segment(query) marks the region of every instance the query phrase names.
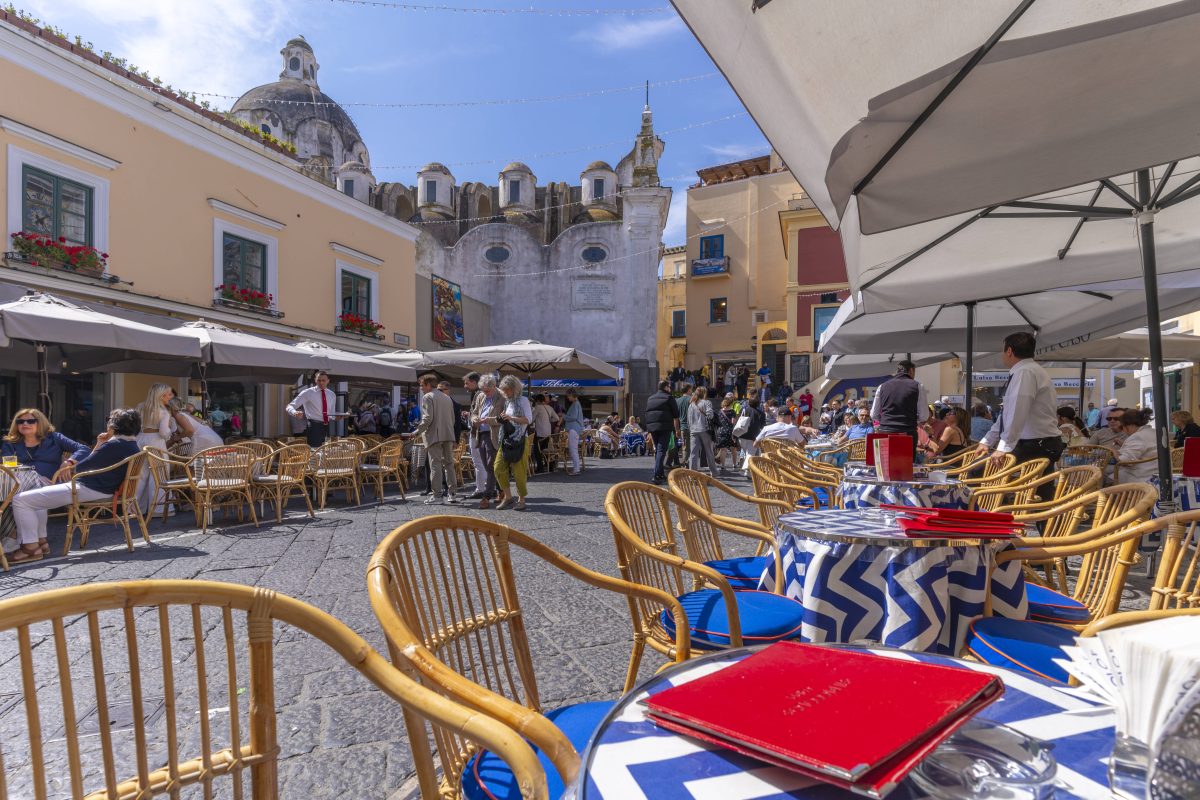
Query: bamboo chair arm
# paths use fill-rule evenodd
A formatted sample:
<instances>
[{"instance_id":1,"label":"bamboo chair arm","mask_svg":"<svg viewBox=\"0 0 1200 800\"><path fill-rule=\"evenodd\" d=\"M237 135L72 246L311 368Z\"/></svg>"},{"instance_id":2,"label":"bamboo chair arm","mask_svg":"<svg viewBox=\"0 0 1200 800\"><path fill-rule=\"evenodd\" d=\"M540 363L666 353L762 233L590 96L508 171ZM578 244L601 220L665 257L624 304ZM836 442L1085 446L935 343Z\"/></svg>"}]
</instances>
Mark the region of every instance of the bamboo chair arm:
<instances>
[{"instance_id":1,"label":"bamboo chair arm","mask_svg":"<svg viewBox=\"0 0 1200 800\"><path fill-rule=\"evenodd\" d=\"M1014 560L1046 560L1086 554L1110 545L1122 542L1133 536L1142 536L1164 527L1160 520L1137 521L1149 513L1149 509L1133 508L1104 524L1080 533L1048 538L1040 536L1022 537L1017 548L1000 552L996 556L998 564Z\"/></svg>"},{"instance_id":2,"label":"bamboo chair arm","mask_svg":"<svg viewBox=\"0 0 1200 800\"><path fill-rule=\"evenodd\" d=\"M1081 636L1093 636L1101 631L1123 626L1177 616L1183 616L1200 615L1200 607L1187 608L1132 611L1109 614L1091 623L1082 631Z\"/></svg>"},{"instance_id":3,"label":"bamboo chair arm","mask_svg":"<svg viewBox=\"0 0 1200 800\"><path fill-rule=\"evenodd\" d=\"M1048 520L1056 516L1060 513L1082 505L1089 505L1095 503L1098 497L1096 489L1070 497L1058 500L1031 504L1027 505L1041 507L1047 510L1024 514L1019 514L1019 522L1036 522Z\"/></svg>"},{"instance_id":4,"label":"bamboo chair arm","mask_svg":"<svg viewBox=\"0 0 1200 800\"><path fill-rule=\"evenodd\" d=\"M999 471L989 476L981 476L978 478L962 478L962 482L968 485L979 484L985 482L1002 481L1021 470L1024 464L1014 464ZM998 487L986 487L989 488L1000 488Z\"/></svg>"},{"instance_id":5,"label":"bamboo chair arm","mask_svg":"<svg viewBox=\"0 0 1200 800\"><path fill-rule=\"evenodd\" d=\"M949 476L957 476L971 471L978 468L986 466L989 455L977 456L973 461L964 458L964 463L946 471ZM975 455L972 451L971 455Z\"/></svg>"},{"instance_id":6,"label":"bamboo chair arm","mask_svg":"<svg viewBox=\"0 0 1200 800\"><path fill-rule=\"evenodd\" d=\"M70 481L72 492L72 500L76 498L77 487L78 481L82 478L105 474L123 466L127 467L130 462L139 457L141 452L129 456L114 464L101 468L73 474Z\"/></svg>"},{"instance_id":7,"label":"bamboo chair arm","mask_svg":"<svg viewBox=\"0 0 1200 800\"><path fill-rule=\"evenodd\" d=\"M770 485L791 491L797 492L808 497L814 503L814 508L819 507L819 498L813 488L808 485L773 479L759 472L760 478ZM784 501L774 500L773 503L781 503L791 511L797 510L790 506Z\"/></svg>"},{"instance_id":8,"label":"bamboo chair arm","mask_svg":"<svg viewBox=\"0 0 1200 800\"><path fill-rule=\"evenodd\" d=\"M1059 498L1048 501L1041 501L1026 503L1016 503L999 507L994 510L998 513L1012 513L1020 521L1036 521L1045 517L1026 516L1047 510L1059 510L1081 497L1092 494L1098 487L1085 485L1071 490Z\"/></svg>"},{"instance_id":9,"label":"bamboo chair arm","mask_svg":"<svg viewBox=\"0 0 1200 800\"><path fill-rule=\"evenodd\" d=\"M787 507L787 504L782 501L766 498L762 498L741 492L719 480L711 479L707 484L740 501L758 505L774 505ZM738 519L734 518L725 517L729 519ZM714 515L720 517L725 515Z\"/></svg>"}]
</instances>

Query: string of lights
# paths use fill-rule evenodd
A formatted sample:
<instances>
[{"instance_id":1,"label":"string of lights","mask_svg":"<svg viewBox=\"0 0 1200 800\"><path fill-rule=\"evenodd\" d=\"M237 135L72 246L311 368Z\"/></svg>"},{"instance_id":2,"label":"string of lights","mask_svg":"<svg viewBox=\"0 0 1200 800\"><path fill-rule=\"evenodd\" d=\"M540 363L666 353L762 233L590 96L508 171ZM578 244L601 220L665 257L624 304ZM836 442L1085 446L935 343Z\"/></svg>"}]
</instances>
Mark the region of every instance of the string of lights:
<instances>
[{"instance_id":1,"label":"string of lights","mask_svg":"<svg viewBox=\"0 0 1200 800\"><path fill-rule=\"evenodd\" d=\"M497 158L450 162L438 162L447 167L468 167L510 162L515 160L525 162L604 149L629 144L630 138L616 140L573 148L539 153L516 159L510 158ZM743 111L671 129L655 132L660 136L669 136L705 127L748 116L748 112ZM371 165L372 172L407 170L417 170L422 168L425 164L402 164L400 165ZM322 166L314 165L304 167L308 169L317 169L335 170L341 167L334 165Z\"/></svg>"},{"instance_id":2,"label":"string of lights","mask_svg":"<svg viewBox=\"0 0 1200 800\"><path fill-rule=\"evenodd\" d=\"M662 6L638 8L538 8L534 6L505 8L405 3L386 0L328 0L335 3L410 12L436 12L485 15L526 15L571 17L594 16L638 16L665 14L673 12L670 7Z\"/></svg>"},{"instance_id":3,"label":"string of lights","mask_svg":"<svg viewBox=\"0 0 1200 800\"><path fill-rule=\"evenodd\" d=\"M623 261L627 261L639 256L659 253L661 249L657 246L653 248L598 262L587 262L571 266L548 270L524 272L506 272L499 270L491 272L483 272L473 273L472 277L492 277L501 278L536 277L564 272L586 269L595 269ZM786 204L790 201L786 199L777 201L727 221L724 226L728 228L733 224L753 217L776 207ZM685 242L705 236L711 235L711 231L704 231L685 238Z\"/></svg>"},{"instance_id":4,"label":"string of lights","mask_svg":"<svg viewBox=\"0 0 1200 800\"><path fill-rule=\"evenodd\" d=\"M710 72L676 79L609 88L555 95L512 98L498 98L462 101L392 103L388 102L350 102L342 103L330 101L259 98L254 102L263 104L312 107L331 106L398 110L460 108L535 104L574 100L656 88L671 87L714 78L718 73ZM227 100L238 100L239 96L210 92L194 92L194 96Z\"/></svg>"}]
</instances>

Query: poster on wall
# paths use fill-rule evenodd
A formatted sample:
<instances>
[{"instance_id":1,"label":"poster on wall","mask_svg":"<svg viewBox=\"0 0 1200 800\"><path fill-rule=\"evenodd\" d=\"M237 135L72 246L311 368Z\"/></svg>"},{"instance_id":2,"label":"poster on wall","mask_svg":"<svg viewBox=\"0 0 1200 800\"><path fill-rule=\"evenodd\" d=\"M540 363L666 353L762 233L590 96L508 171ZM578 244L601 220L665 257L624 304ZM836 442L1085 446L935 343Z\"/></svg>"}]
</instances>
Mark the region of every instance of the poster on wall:
<instances>
[{"instance_id":1,"label":"poster on wall","mask_svg":"<svg viewBox=\"0 0 1200 800\"><path fill-rule=\"evenodd\" d=\"M463 347L465 343L461 291L460 285L449 281L434 274L431 278L432 292L432 339L438 344L444 347Z\"/></svg>"}]
</instances>

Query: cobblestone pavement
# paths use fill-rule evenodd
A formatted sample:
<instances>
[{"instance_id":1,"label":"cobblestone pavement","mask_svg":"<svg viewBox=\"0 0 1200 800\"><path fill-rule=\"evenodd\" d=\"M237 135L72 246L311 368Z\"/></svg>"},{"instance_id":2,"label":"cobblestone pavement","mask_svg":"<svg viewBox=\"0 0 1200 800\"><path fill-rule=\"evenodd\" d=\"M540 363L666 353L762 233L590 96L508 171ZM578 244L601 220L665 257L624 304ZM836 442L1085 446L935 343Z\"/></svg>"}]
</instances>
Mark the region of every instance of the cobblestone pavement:
<instances>
[{"instance_id":1,"label":"cobblestone pavement","mask_svg":"<svg viewBox=\"0 0 1200 800\"><path fill-rule=\"evenodd\" d=\"M301 599L335 615L383 652L383 638L368 601L364 574L375 546L396 526L426 514L451 510L441 506L425 507L418 496L401 503L393 488L391 499L381 506L367 501L360 507L335 505L311 520L293 504L283 524L221 525L205 534L189 528L190 514L151 524L153 543L127 551L118 530L105 525L94 528L88 549L0 573L0 598L99 581L165 578L227 581L268 588ZM399 709L324 644L277 624L276 669L282 792L284 798L398 798L416 796L410 752ZM630 652L631 628L625 597L590 588L518 550L514 559L544 707L615 697L622 686ZM593 461L580 477L556 475L530 478L529 511L463 509L451 511L496 520L522 530L589 568L616 575L612 534L603 510L604 492L617 481L650 478L653 459L633 457L614 461ZM6 702L21 684L15 633L0 633L0 741L7 770L21 774L25 720L23 706ZM139 618L138 628L143 672L159 658L157 623ZM46 739L62 738L61 721L50 721L59 694L56 680L40 691ZM65 629L75 663L86 663L87 626L76 622ZM38 675L53 676L54 642L47 627L35 649L37 663L47 665ZM181 697L179 718L185 755L198 755L201 749ZM125 670L124 642L114 642L105 664L111 679ZM64 770L49 770L53 796L70 796ZM660 655L647 651L641 672L647 677L663 663ZM172 653L181 671L194 668L192 650ZM77 696L75 705L80 718L96 703ZM12 781L8 790L14 799L34 796ZM132 743L132 731L115 734L118 750ZM53 519L51 544L58 553L61 546ZM50 751L65 758L62 741ZM746 488L741 476L729 480Z\"/></svg>"},{"instance_id":2,"label":"cobblestone pavement","mask_svg":"<svg viewBox=\"0 0 1200 800\"><path fill-rule=\"evenodd\" d=\"M153 543L127 552L116 529L97 526L88 549L0 573L0 598L99 581L162 578L216 580L265 587L304 600L334 615L383 651L382 635L368 603L364 574L375 545L396 526L432 511L417 497L401 503L394 493L383 505L366 502L360 507L334 506L310 520L294 506L283 524L222 525L202 535L185 515L152 524ZM283 798L405 798L417 796L411 758L399 709L326 646L307 636L277 625L275 657L282 794ZM624 597L585 586L517 549L514 559L544 707L616 697L622 684L630 650L631 626ZM528 512L463 509L454 512L496 519L526 532L590 569L616 575L612 536L602 505L608 486L625 479L647 480L653 467L648 457L594 462L580 477L540 476L531 479ZM28 778L28 756L15 633L0 633L0 737L12 798L34 797ZM69 797L59 691L54 675L55 644L48 628L32 630L42 718L52 769L48 770L51 797ZM178 713L182 754L199 755L198 709L181 688ZM127 684L124 640L113 641L117 627L103 645L112 698ZM138 632L144 674L160 657L157 621L140 614ZM181 637L171 656L177 666L176 687L194 685L195 649ZM95 709L95 699L80 688L75 699L85 758L99 740L85 715ZM90 666L86 623L66 627L67 649L73 664ZM116 731L114 744L128 775L134 774L131 730ZM213 737L228 729L229 699L212 699ZM1145 607L1146 578L1133 576L1123 606ZM203 623L215 654L223 648L219 619ZM662 657L648 650L641 671L646 678L662 664ZM149 708L163 692L152 676L144 690ZM185 616L171 620L173 631L191 630ZM739 516L746 512L715 500L719 511ZM747 490L747 482L738 475L729 483ZM228 796L229 780L222 780L218 796ZM58 553L62 536L50 542Z\"/></svg>"}]
</instances>

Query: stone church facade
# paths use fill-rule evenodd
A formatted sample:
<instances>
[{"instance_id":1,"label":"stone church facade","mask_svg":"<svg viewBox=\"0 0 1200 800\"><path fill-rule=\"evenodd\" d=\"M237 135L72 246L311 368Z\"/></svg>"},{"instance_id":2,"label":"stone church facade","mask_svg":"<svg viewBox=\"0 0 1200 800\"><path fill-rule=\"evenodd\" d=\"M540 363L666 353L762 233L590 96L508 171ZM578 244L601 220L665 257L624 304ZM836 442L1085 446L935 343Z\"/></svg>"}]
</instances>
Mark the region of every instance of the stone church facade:
<instances>
[{"instance_id":1,"label":"stone church facade","mask_svg":"<svg viewBox=\"0 0 1200 800\"><path fill-rule=\"evenodd\" d=\"M614 166L595 160L580 172L578 183L550 182L540 185L531 167L516 161L500 170L495 184L468 182L459 185L450 169L435 161L417 172L415 185L374 181L368 151L349 115L318 88L316 75L319 67L311 46L300 36L281 49L284 67L277 82L250 90L233 105L232 115L296 146L306 173L421 229L417 250L418 289L427 293L433 275L462 286L464 307L483 305L487 313L465 316L467 345L497 344L526 338L577 348L625 367L627 387L637 409L656 381L656 293L662 236L672 192L661 185L657 168L665 143L654 134L652 109L646 105L631 150ZM437 349L429 330L412 345L419 349Z\"/></svg>"}]
</instances>

